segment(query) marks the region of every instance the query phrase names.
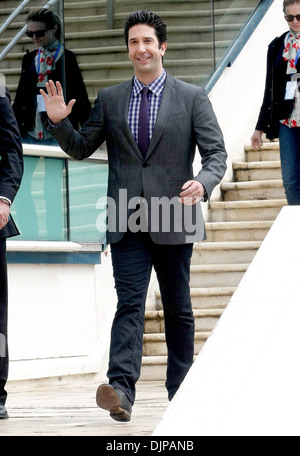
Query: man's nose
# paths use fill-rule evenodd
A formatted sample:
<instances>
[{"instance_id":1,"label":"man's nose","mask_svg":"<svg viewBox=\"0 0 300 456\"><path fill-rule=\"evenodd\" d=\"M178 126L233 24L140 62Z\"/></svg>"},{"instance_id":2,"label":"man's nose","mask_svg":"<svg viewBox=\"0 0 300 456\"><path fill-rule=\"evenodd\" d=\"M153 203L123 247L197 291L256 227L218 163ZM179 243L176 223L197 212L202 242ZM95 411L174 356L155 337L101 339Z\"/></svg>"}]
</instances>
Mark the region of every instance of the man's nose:
<instances>
[{"instance_id":1,"label":"man's nose","mask_svg":"<svg viewBox=\"0 0 300 456\"><path fill-rule=\"evenodd\" d=\"M142 42L140 42L138 48L139 52L141 52L141 53L146 51L146 47L144 43Z\"/></svg>"}]
</instances>

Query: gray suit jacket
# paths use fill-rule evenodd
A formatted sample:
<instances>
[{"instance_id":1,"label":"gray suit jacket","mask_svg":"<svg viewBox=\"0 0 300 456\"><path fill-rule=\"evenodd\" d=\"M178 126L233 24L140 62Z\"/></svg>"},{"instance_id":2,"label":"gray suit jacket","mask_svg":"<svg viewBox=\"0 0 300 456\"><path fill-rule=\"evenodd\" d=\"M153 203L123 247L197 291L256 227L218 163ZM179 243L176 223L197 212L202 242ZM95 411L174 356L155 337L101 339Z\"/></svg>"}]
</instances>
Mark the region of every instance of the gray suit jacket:
<instances>
[{"instance_id":1,"label":"gray suit jacket","mask_svg":"<svg viewBox=\"0 0 300 456\"><path fill-rule=\"evenodd\" d=\"M221 131L209 100L204 89L180 81L168 74L151 142L145 159L143 158L127 122L128 111L133 81L103 89L99 94L89 119L80 132L75 132L67 118L59 126L51 127L48 123L48 128L57 140L64 151L72 157L79 160L89 157L106 140L109 164L108 193L108 219L107 242L112 243L119 241L129 225L134 230L137 224L149 232L154 242L161 244L181 244L202 241L205 237L205 229L200 203L193 206L182 205L178 200L182 186L187 180L195 179L204 184L208 199L214 188L224 176L227 156ZM193 172L193 162L197 145L202 158L202 168L196 177ZM136 203L140 204L136 213ZM137 213L142 217L137 220Z\"/></svg>"}]
</instances>

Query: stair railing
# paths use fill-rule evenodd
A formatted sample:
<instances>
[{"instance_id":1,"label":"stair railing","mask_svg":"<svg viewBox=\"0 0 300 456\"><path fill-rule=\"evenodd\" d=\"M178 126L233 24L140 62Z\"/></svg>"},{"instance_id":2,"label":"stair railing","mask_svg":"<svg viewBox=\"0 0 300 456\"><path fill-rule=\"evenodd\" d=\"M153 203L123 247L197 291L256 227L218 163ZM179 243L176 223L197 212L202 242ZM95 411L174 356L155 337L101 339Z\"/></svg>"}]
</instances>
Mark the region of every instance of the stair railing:
<instances>
[{"instance_id":1,"label":"stair railing","mask_svg":"<svg viewBox=\"0 0 300 456\"><path fill-rule=\"evenodd\" d=\"M211 75L208 80L205 84L205 90L209 93L219 79L226 68L232 66L232 65L243 48L257 27L275 0L261 0L250 17L241 30L219 63L214 69Z\"/></svg>"},{"instance_id":2,"label":"stair railing","mask_svg":"<svg viewBox=\"0 0 300 456\"><path fill-rule=\"evenodd\" d=\"M114 29L114 25L115 7L115 0L107 0L107 29Z\"/></svg>"},{"instance_id":3,"label":"stair railing","mask_svg":"<svg viewBox=\"0 0 300 456\"><path fill-rule=\"evenodd\" d=\"M23 11L26 6L30 1L31 0L23 0L21 3L13 12L0 28L0 36L9 26L17 16L19 14ZM27 29L27 25L25 25L16 35L12 40L1 53L0 56L0 61L2 61L7 55L10 51L24 35L26 33ZM58 0L50 0L45 4L44 8L50 8L57 3Z\"/></svg>"}]
</instances>

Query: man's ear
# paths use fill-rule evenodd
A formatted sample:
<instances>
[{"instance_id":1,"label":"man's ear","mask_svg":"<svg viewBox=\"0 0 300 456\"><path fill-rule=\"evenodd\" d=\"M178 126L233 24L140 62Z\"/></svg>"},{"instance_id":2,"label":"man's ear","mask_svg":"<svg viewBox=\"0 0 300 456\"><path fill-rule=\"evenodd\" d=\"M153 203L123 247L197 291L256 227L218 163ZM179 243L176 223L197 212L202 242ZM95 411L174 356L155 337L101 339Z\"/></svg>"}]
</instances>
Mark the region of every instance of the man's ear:
<instances>
[{"instance_id":1,"label":"man's ear","mask_svg":"<svg viewBox=\"0 0 300 456\"><path fill-rule=\"evenodd\" d=\"M164 41L161 45L160 50L161 50L161 54L162 58L164 56L167 49L167 43L165 42Z\"/></svg>"}]
</instances>

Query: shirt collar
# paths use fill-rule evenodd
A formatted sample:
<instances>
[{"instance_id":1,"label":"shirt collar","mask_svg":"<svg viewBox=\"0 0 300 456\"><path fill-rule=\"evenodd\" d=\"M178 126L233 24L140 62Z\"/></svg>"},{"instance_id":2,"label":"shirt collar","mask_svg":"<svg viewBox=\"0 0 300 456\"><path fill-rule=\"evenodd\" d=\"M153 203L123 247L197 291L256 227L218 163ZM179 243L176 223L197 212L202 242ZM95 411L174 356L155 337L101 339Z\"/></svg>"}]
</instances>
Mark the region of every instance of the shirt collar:
<instances>
[{"instance_id":1,"label":"shirt collar","mask_svg":"<svg viewBox=\"0 0 300 456\"><path fill-rule=\"evenodd\" d=\"M166 72L167 71L163 70L162 74L154 81L150 84L149 85L148 87L152 93L153 93L157 96L159 96L163 90L166 78ZM133 92L134 96L138 96L142 90L144 86L144 84L142 83L134 76Z\"/></svg>"}]
</instances>

